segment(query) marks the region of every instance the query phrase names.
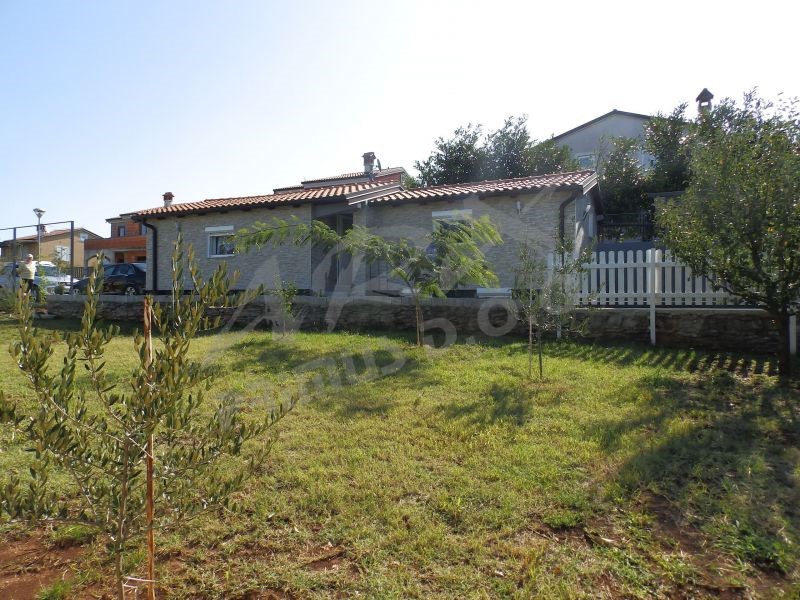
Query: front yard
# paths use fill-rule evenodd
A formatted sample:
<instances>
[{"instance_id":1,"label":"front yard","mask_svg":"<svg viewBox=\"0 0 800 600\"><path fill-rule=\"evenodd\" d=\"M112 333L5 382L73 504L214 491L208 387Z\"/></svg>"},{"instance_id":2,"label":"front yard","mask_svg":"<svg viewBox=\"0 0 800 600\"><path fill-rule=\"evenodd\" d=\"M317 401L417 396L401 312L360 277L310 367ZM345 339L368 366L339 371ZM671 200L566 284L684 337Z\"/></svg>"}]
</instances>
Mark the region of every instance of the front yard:
<instances>
[{"instance_id":1,"label":"front yard","mask_svg":"<svg viewBox=\"0 0 800 600\"><path fill-rule=\"evenodd\" d=\"M546 345L545 382L526 382L527 360L523 343L508 340L417 350L406 337L390 335L299 333L283 339L266 332L206 336L196 341L197 355L223 364L226 374L211 391L253 411L267 410L277 386L289 384L309 389L302 402L277 428L278 439L264 473L246 483L236 512L216 512L158 538L161 598L367 597L371 598L632 597L768 597L800 593L800 427L793 411L800 409L798 388L780 389L765 359L672 350L556 343ZM27 577L44 586L65 576L72 590L64 597L90 597L111 589L111 569L99 540L89 543L65 530L27 529L7 523L1 525L0 596ZM31 394L4 349L15 335L13 322L0 323L0 379L5 392L23 399ZM5 429L0 436L0 476L25 467L26 454ZM109 362L118 376L134 365L131 335L115 340ZM143 552L130 557L129 571L142 573ZM44 558L31 562L28 551ZM47 564L48 552L59 561Z\"/></svg>"}]
</instances>

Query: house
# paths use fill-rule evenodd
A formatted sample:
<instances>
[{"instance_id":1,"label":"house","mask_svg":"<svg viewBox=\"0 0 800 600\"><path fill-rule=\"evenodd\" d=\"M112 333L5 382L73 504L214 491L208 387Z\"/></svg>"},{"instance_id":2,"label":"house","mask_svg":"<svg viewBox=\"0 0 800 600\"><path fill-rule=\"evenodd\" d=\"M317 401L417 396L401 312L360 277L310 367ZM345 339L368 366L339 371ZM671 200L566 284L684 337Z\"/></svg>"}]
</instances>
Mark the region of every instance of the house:
<instances>
[{"instance_id":1,"label":"house","mask_svg":"<svg viewBox=\"0 0 800 600\"><path fill-rule=\"evenodd\" d=\"M71 245L70 240L70 228L41 232L41 250L39 251L40 237L37 233L3 241L0 245L2 252L2 261L22 260L28 253L38 257L42 260L70 262L70 250L74 250L72 262L74 266L81 266L85 264L85 244L91 240L100 238L100 236L84 228L74 227Z\"/></svg>"},{"instance_id":2,"label":"house","mask_svg":"<svg viewBox=\"0 0 800 600\"><path fill-rule=\"evenodd\" d=\"M396 282L390 281L383 266L362 264L358 257L351 258L314 247L277 246L242 254L233 253L232 234L256 222L295 217L306 223L319 219L341 233L358 224L388 239L404 237L421 242L437 222L489 215L506 241L503 245L487 249L486 255L499 277L501 287L510 288L513 284L519 241L536 241L544 250L553 249L558 230L575 237L577 247L589 243L596 231L596 214L600 211L596 174L588 170L512 179L406 189L395 172L388 180L378 180L365 161L365 171L358 174L359 182L343 181L345 176L309 181L265 195L173 203L173 194L165 193L163 206L138 211L131 217L147 229L148 290L164 290L170 288L172 248L179 230L188 244L194 245L201 271L207 275L224 261L230 271L238 270L242 275L237 287L252 287L260 284L273 289L278 281L290 281L306 293L330 295L392 294L397 292Z\"/></svg>"},{"instance_id":3,"label":"house","mask_svg":"<svg viewBox=\"0 0 800 600\"><path fill-rule=\"evenodd\" d=\"M111 234L109 238L102 238L87 240L85 247L85 255L84 266L88 265L88 261L103 252L105 262L121 263L134 262L146 262L146 240L145 229L141 223L133 220L133 214L129 213L110 218L105 220L110 224Z\"/></svg>"},{"instance_id":4,"label":"house","mask_svg":"<svg viewBox=\"0 0 800 600\"><path fill-rule=\"evenodd\" d=\"M614 138L623 137L638 139L643 145L645 128L652 116L613 109L609 112L558 135L552 138L560 145L569 147L573 157L577 160L581 168L596 169L600 158L604 156L611 148ZM644 168L648 168L652 165L653 156L644 151L641 146L636 157Z\"/></svg>"}]
</instances>

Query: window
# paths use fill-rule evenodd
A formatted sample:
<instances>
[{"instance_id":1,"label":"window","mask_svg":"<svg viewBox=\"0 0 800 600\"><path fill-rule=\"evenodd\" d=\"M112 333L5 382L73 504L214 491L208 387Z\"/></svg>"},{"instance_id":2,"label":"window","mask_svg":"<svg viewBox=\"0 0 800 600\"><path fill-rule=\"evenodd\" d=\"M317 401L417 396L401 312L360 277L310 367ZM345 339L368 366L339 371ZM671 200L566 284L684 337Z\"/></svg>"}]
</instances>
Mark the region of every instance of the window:
<instances>
[{"instance_id":1,"label":"window","mask_svg":"<svg viewBox=\"0 0 800 600\"><path fill-rule=\"evenodd\" d=\"M234 236L230 234L209 235L209 256L211 257L230 256L234 254L235 247Z\"/></svg>"},{"instance_id":2,"label":"window","mask_svg":"<svg viewBox=\"0 0 800 600\"><path fill-rule=\"evenodd\" d=\"M204 228L209 235L208 257L221 257L234 255L235 247L233 232L233 226L213 226Z\"/></svg>"},{"instance_id":3,"label":"window","mask_svg":"<svg viewBox=\"0 0 800 600\"><path fill-rule=\"evenodd\" d=\"M142 223L140 223L139 228L139 235L146 235L146 228L144 224Z\"/></svg>"},{"instance_id":4,"label":"window","mask_svg":"<svg viewBox=\"0 0 800 600\"><path fill-rule=\"evenodd\" d=\"M432 214L433 228L446 227L451 223L467 223L472 217L472 209L454 209L456 210L437 211L433 211Z\"/></svg>"},{"instance_id":5,"label":"window","mask_svg":"<svg viewBox=\"0 0 800 600\"><path fill-rule=\"evenodd\" d=\"M125 225L119 225L118 228L118 237L122 237L126 236L126 229Z\"/></svg>"},{"instance_id":6,"label":"window","mask_svg":"<svg viewBox=\"0 0 800 600\"><path fill-rule=\"evenodd\" d=\"M597 169L597 156L593 153L587 153L585 154L579 154L575 157L581 169Z\"/></svg>"},{"instance_id":7,"label":"window","mask_svg":"<svg viewBox=\"0 0 800 600\"><path fill-rule=\"evenodd\" d=\"M70 246L63 246L57 245L59 246L55 246L54 253L56 261L60 261L69 262L70 260Z\"/></svg>"}]
</instances>

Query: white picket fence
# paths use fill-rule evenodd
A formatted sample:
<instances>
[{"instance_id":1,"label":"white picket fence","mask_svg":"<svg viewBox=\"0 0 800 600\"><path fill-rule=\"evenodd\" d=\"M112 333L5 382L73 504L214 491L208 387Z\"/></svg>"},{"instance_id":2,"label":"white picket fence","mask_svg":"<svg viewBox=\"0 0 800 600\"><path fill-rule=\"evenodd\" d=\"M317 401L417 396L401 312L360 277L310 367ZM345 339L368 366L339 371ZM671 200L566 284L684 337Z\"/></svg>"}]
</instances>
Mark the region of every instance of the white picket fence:
<instances>
[{"instance_id":1,"label":"white picket fence","mask_svg":"<svg viewBox=\"0 0 800 600\"><path fill-rule=\"evenodd\" d=\"M708 278L694 274L690 267L674 260L667 251L659 249L595 252L575 285L575 301L578 306L613 307L646 307L650 309L650 337L652 345L656 343L656 321L655 316L657 309L683 306L694 307L746 306L737 298L720 289L715 289ZM792 353L796 354L796 317L791 317L790 322L790 344ZM548 256L548 264L552 269L556 259L552 254Z\"/></svg>"},{"instance_id":2,"label":"white picket fence","mask_svg":"<svg viewBox=\"0 0 800 600\"><path fill-rule=\"evenodd\" d=\"M576 301L579 305L608 306L649 306L653 304L658 307L679 306L728 306L741 304L736 298L719 289L715 290L706 277L694 275L690 267L676 261L666 251L658 249L647 250L598 252L593 254L591 262L584 265L585 269L578 285Z\"/></svg>"}]
</instances>

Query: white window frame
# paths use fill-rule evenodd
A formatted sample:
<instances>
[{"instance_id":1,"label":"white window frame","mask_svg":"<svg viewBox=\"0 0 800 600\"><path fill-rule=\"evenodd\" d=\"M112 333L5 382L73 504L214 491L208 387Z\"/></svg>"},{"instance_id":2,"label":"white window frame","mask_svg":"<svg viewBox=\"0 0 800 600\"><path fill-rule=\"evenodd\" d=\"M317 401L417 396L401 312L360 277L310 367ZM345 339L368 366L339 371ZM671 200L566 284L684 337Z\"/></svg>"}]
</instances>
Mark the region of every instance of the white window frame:
<instances>
[{"instance_id":1,"label":"white window frame","mask_svg":"<svg viewBox=\"0 0 800 600\"><path fill-rule=\"evenodd\" d=\"M226 258L234 255L234 251L228 254L215 254L213 251L215 247L214 238L230 238L233 234L233 228L232 224L227 226L218 226L206 227L205 231L208 235L208 258Z\"/></svg>"}]
</instances>

